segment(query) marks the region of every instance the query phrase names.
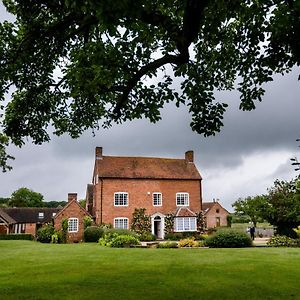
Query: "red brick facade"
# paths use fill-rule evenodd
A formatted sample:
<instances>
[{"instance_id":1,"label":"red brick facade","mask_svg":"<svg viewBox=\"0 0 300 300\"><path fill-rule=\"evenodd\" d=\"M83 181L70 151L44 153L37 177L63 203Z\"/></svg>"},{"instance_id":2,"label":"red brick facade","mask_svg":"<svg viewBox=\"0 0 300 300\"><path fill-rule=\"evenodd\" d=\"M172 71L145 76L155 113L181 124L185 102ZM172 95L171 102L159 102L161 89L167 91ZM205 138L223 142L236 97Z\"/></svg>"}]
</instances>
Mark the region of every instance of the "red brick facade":
<instances>
[{"instance_id":1,"label":"red brick facade","mask_svg":"<svg viewBox=\"0 0 300 300\"><path fill-rule=\"evenodd\" d=\"M147 214L151 215L158 212L163 214L174 213L178 207L176 204L176 193L189 193L189 208L198 213L201 209L201 182L198 180L166 180L144 179L102 179L95 187L94 201L95 205L94 210L96 219L96 223L113 223L114 218L121 217L127 217L131 223L132 214L135 208L146 208ZM128 206L114 206L114 192L124 192L128 193ZM162 193L162 206L153 206L153 193ZM102 216L101 213L101 202L102 204Z\"/></svg>"},{"instance_id":2,"label":"red brick facade","mask_svg":"<svg viewBox=\"0 0 300 300\"><path fill-rule=\"evenodd\" d=\"M67 237L67 242L79 242L83 240L84 226L84 222L83 220L86 215L91 217L87 211L81 207L77 200L77 194L73 193L68 195L68 204L55 216L53 220L54 222L54 226L56 230L60 230L63 219L68 219L69 225ZM70 223L71 221L72 225Z\"/></svg>"},{"instance_id":3,"label":"red brick facade","mask_svg":"<svg viewBox=\"0 0 300 300\"><path fill-rule=\"evenodd\" d=\"M219 202L206 202L208 203L203 203L204 216L206 217L206 227L209 228L213 228L223 226L227 226L227 217L230 213L224 208L223 208Z\"/></svg>"},{"instance_id":4,"label":"red brick facade","mask_svg":"<svg viewBox=\"0 0 300 300\"><path fill-rule=\"evenodd\" d=\"M176 196L177 193L183 193L188 194L189 203L185 204L189 209L197 213L202 209L201 203L202 203L201 177L196 167L193 162L193 151L186 152L185 159L179 159L150 158L140 157L122 157L102 156L102 148L97 147L96 152L93 185L88 185L87 196L87 208L94 217L97 224L104 223L109 223L113 225L115 218L128 218L128 228L131 222L133 212L135 208L146 208L146 213L152 217L152 226L155 217L159 217L163 224L165 215L171 213L175 214L177 209L182 206L177 205ZM126 206L115 206L115 193L127 193L128 197L128 202ZM161 206L155 206L153 202L153 193L161 193ZM161 230L165 227L162 223Z\"/></svg>"}]
</instances>

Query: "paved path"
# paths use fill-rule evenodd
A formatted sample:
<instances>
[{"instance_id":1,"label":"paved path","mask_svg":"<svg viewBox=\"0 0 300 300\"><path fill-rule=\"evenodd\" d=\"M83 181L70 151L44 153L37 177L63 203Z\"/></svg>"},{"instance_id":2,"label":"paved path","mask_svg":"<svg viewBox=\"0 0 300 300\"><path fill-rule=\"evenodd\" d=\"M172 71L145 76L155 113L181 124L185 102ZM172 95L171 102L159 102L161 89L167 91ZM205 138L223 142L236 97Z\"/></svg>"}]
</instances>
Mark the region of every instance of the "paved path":
<instances>
[{"instance_id":1,"label":"paved path","mask_svg":"<svg viewBox=\"0 0 300 300\"><path fill-rule=\"evenodd\" d=\"M256 237L253 242L254 245L257 246L267 246L267 242L268 242L270 238L262 238Z\"/></svg>"}]
</instances>

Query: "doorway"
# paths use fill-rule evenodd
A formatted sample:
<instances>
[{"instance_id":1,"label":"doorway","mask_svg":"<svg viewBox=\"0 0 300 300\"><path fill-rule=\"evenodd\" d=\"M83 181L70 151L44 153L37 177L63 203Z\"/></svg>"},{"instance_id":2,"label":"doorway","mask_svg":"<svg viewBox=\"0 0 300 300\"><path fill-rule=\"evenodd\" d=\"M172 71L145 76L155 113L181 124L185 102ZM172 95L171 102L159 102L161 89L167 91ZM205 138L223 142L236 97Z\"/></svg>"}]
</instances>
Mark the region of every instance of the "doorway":
<instances>
[{"instance_id":1,"label":"doorway","mask_svg":"<svg viewBox=\"0 0 300 300\"><path fill-rule=\"evenodd\" d=\"M164 237L164 215L160 214L161 213L157 213L153 215L152 215L151 219L152 227L152 234L156 236L159 239L163 239Z\"/></svg>"}]
</instances>

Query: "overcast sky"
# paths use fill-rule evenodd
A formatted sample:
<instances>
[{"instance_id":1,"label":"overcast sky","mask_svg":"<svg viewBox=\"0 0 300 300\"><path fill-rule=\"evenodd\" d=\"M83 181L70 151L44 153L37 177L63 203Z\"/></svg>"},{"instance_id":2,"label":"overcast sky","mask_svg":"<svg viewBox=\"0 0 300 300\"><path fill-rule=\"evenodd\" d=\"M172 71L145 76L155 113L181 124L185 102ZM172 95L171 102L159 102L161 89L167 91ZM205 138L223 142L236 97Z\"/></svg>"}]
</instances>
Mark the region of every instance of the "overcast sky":
<instances>
[{"instance_id":1,"label":"overcast sky","mask_svg":"<svg viewBox=\"0 0 300 300\"><path fill-rule=\"evenodd\" d=\"M218 96L226 100L230 105L225 117L223 130L214 137L204 138L193 132L189 127L190 117L185 107L178 109L172 104L166 106L162 112L162 121L152 125L146 120L140 120L116 126L108 130L100 129L94 138L91 132L86 132L80 139L72 140L68 136L54 137L50 143L39 146L28 143L21 149L11 146L7 149L16 159L12 164L13 170L6 173L0 173L0 197L9 197L13 191L21 187L28 187L43 194L46 200L67 200L67 192L77 192L80 198L85 198L86 184L91 182L94 160L94 146L102 146L104 155L135 156L151 156L183 158L186 150L194 150L196 164L203 178L203 201L210 201L214 198L220 199L221 203L228 209L232 211L231 204L240 197L253 196L266 192L276 179L290 180L297 175L290 163L290 158L296 156L300 157L300 148L295 140L300 137L300 84L298 80L299 69L285 76L277 75L273 82L266 85L266 93L262 103L257 104L257 109L251 112L243 112L238 110L239 102L239 95L234 92L223 93ZM0 2L0 20L4 19L5 12Z\"/></svg>"}]
</instances>

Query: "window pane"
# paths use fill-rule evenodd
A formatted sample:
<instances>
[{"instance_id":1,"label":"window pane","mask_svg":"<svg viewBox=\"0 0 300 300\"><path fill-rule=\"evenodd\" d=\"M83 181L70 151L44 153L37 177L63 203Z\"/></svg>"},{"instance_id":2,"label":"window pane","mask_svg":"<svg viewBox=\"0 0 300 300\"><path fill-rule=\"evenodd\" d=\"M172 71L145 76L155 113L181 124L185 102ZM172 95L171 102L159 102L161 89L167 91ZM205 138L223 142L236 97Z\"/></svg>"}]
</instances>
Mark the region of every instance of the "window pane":
<instances>
[{"instance_id":1,"label":"window pane","mask_svg":"<svg viewBox=\"0 0 300 300\"><path fill-rule=\"evenodd\" d=\"M162 194L160 193L153 193L153 205L156 206L161 206L162 204Z\"/></svg>"},{"instance_id":2,"label":"window pane","mask_svg":"<svg viewBox=\"0 0 300 300\"><path fill-rule=\"evenodd\" d=\"M76 218L72 218L68 219L68 232L78 232L78 219Z\"/></svg>"},{"instance_id":3,"label":"window pane","mask_svg":"<svg viewBox=\"0 0 300 300\"><path fill-rule=\"evenodd\" d=\"M176 202L178 206L188 206L189 204L189 194L187 193L177 193L176 196Z\"/></svg>"},{"instance_id":4,"label":"window pane","mask_svg":"<svg viewBox=\"0 0 300 300\"><path fill-rule=\"evenodd\" d=\"M115 196L114 202L116 206L127 206L128 204L128 193L115 193L114 198Z\"/></svg>"},{"instance_id":5,"label":"window pane","mask_svg":"<svg viewBox=\"0 0 300 300\"><path fill-rule=\"evenodd\" d=\"M128 229L128 219L126 218L116 218L114 222L115 223L114 226L115 228L120 229Z\"/></svg>"}]
</instances>

